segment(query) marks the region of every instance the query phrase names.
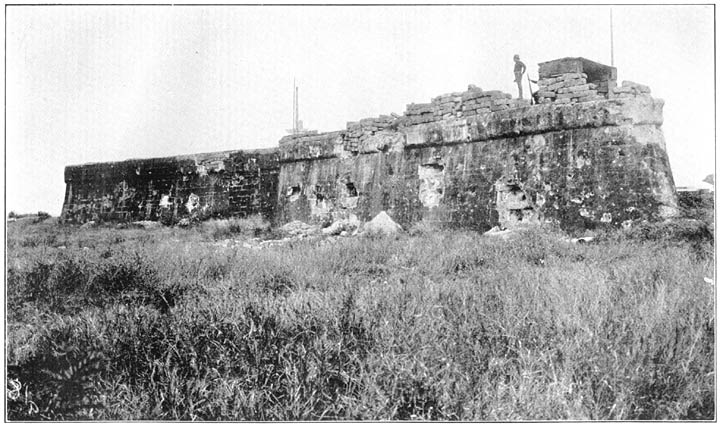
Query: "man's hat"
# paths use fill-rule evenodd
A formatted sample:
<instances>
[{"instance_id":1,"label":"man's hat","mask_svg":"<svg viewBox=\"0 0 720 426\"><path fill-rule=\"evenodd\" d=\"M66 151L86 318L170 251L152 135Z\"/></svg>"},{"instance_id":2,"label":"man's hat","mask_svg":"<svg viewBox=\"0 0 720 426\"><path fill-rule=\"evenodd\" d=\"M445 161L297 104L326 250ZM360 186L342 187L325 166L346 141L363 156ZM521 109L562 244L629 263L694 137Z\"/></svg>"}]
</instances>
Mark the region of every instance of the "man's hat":
<instances>
[{"instance_id":1,"label":"man's hat","mask_svg":"<svg viewBox=\"0 0 720 426\"><path fill-rule=\"evenodd\" d=\"M519 54L515 54L513 58L514 59L519 59L519 57L520 59Z\"/></svg>"}]
</instances>

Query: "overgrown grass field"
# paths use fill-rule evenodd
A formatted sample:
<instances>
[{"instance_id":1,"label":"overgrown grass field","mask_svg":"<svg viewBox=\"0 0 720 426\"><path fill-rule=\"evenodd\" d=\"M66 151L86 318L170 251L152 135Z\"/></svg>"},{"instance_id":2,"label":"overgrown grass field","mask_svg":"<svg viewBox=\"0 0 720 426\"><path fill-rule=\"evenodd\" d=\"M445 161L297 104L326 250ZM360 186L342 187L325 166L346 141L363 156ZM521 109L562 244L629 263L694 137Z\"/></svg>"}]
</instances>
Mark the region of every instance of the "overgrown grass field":
<instances>
[{"instance_id":1,"label":"overgrown grass field","mask_svg":"<svg viewBox=\"0 0 720 426\"><path fill-rule=\"evenodd\" d=\"M66 227L44 222L19 221L8 224L6 297L7 415L9 420L142 420L356 420L423 419L427 420L710 419L715 418L715 340L714 286L704 279L713 276L713 239L686 241L659 235L610 233L592 244L570 244L551 231L531 231L505 241L470 232L424 230L395 237L363 237L297 241L261 249L215 243L226 238L248 238L268 231L261 223L217 223L191 228L127 229Z\"/></svg>"}]
</instances>

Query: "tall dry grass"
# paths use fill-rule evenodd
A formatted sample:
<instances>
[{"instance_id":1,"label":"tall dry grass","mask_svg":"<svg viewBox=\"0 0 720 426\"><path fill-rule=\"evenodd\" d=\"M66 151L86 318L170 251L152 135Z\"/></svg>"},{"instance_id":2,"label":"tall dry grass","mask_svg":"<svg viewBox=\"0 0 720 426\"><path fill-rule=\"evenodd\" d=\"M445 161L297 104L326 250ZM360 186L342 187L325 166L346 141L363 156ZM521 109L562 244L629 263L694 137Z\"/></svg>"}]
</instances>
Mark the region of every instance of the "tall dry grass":
<instances>
[{"instance_id":1,"label":"tall dry grass","mask_svg":"<svg viewBox=\"0 0 720 426\"><path fill-rule=\"evenodd\" d=\"M572 245L549 231L531 231L518 240L495 240L473 233L426 231L413 236L339 239L333 242L301 241L261 250L239 247L219 247L206 240L228 236L211 225L190 229L127 230L70 228L12 223L8 227L7 334L9 419L178 420L209 420L424 419L428 420L711 419L715 417L714 369L715 343L714 288L703 280L713 272L712 240L686 242L664 236L618 234L592 245Z\"/></svg>"}]
</instances>

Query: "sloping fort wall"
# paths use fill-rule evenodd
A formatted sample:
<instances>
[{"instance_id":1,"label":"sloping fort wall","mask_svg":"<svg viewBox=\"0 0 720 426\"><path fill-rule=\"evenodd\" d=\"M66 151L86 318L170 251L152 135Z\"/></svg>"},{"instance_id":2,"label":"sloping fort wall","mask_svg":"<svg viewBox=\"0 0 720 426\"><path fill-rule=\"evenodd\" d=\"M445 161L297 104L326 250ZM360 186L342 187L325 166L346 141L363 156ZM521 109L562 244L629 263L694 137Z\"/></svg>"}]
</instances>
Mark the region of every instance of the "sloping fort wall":
<instances>
[{"instance_id":1,"label":"sloping fort wall","mask_svg":"<svg viewBox=\"0 0 720 426\"><path fill-rule=\"evenodd\" d=\"M677 199L661 130L663 101L652 98L648 87L626 81L618 88L615 69L580 58L566 58L541 64L536 106L498 91L485 91L472 85L467 91L442 95L425 104L410 104L402 116L391 114L349 123L344 131L290 135L281 139L277 150L207 154L200 159L194 156L68 167L66 171L67 195L62 217L69 221L161 219L171 223L186 217L196 218L238 216L260 213L280 224L294 220L324 223L353 214L366 221L383 210L405 227L423 220L448 226L484 230L499 224L504 227L552 221L567 229L593 228L602 225L622 226L641 220L657 220L677 214ZM125 186L135 191L130 203Z\"/></svg>"},{"instance_id":2,"label":"sloping fort wall","mask_svg":"<svg viewBox=\"0 0 720 426\"><path fill-rule=\"evenodd\" d=\"M174 223L183 218L200 220L213 217L245 216L253 214L272 216L276 208L279 166L277 150L236 151L163 158L132 160L110 163L98 163L65 167L66 193L62 213L63 221L78 223L90 221L120 221L157 220L167 223Z\"/></svg>"}]
</instances>

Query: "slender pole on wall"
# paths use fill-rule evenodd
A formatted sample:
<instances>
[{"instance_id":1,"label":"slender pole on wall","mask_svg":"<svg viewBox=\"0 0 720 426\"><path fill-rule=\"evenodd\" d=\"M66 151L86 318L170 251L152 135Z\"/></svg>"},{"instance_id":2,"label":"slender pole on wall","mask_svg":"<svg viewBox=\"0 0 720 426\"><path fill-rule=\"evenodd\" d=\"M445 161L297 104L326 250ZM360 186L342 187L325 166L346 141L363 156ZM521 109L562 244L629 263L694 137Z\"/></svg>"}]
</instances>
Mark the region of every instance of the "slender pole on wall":
<instances>
[{"instance_id":1,"label":"slender pole on wall","mask_svg":"<svg viewBox=\"0 0 720 426\"><path fill-rule=\"evenodd\" d=\"M297 90L296 81L294 77L293 82L293 124L292 122L293 135L297 135Z\"/></svg>"},{"instance_id":2,"label":"slender pole on wall","mask_svg":"<svg viewBox=\"0 0 720 426\"><path fill-rule=\"evenodd\" d=\"M295 95L296 101L296 107L295 105L296 113L296 118L295 127L299 133L301 129L299 115L299 89L296 85L295 89L296 97Z\"/></svg>"},{"instance_id":3,"label":"slender pole on wall","mask_svg":"<svg viewBox=\"0 0 720 426\"><path fill-rule=\"evenodd\" d=\"M614 48L613 29L612 8L610 8L610 36L611 62L611 66L614 66Z\"/></svg>"}]
</instances>

